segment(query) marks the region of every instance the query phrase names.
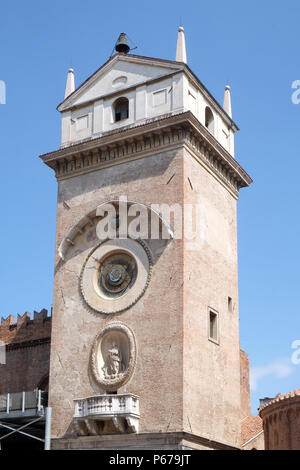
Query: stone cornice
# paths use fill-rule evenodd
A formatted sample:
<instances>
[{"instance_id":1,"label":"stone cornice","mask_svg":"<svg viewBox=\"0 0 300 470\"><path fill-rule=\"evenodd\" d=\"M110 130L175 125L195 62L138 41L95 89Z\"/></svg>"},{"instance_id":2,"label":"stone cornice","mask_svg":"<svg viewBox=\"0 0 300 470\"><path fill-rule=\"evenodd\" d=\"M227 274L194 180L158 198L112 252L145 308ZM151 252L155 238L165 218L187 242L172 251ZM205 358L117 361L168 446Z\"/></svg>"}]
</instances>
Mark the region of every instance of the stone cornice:
<instances>
[{"instance_id":1,"label":"stone cornice","mask_svg":"<svg viewBox=\"0 0 300 470\"><path fill-rule=\"evenodd\" d=\"M8 351L19 349L29 348L39 346L45 344L50 344L51 340L50 336L45 338L35 339L31 340L13 343L7 344L5 347L7 352Z\"/></svg>"},{"instance_id":2,"label":"stone cornice","mask_svg":"<svg viewBox=\"0 0 300 470\"><path fill-rule=\"evenodd\" d=\"M88 140L42 155L42 160L55 171L57 179L61 180L85 173L133 160L148 157L156 153L186 146L197 160L221 182L236 198L240 188L250 185L252 180L239 164L189 110L178 114L170 114L148 120L139 125L131 126L105 133L100 137Z\"/></svg>"}]
</instances>

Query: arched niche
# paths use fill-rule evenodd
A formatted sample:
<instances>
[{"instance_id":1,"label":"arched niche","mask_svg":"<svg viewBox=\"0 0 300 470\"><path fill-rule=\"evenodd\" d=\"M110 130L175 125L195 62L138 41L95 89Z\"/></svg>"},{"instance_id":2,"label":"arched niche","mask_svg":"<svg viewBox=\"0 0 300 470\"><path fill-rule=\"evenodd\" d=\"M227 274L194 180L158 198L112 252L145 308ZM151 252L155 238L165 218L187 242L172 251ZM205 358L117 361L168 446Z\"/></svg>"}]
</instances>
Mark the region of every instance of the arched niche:
<instances>
[{"instance_id":1,"label":"arched niche","mask_svg":"<svg viewBox=\"0 0 300 470\"><path fill-rule=\"evenodd\" d=\"M131 377L135 368L136 358L136 343L134 335L131 329L121 322L111 322L101 329L94 340L91 351L90 362L90 367L94 380L101 388L110 392L116 391L122 386L126 384Z\"/></svg>"},{"instance_id":2,"label":"arched niche","mask_svg":"<svg viewBox=\"0 0 300 470\"><path fill-rule=\"evenodd\" d=\"M114 117L114 121L117 122L121 121L128 118L129 116L129 102L127 98L125 97L120 97L113 103Z\"/></svg>"}]
</instances>

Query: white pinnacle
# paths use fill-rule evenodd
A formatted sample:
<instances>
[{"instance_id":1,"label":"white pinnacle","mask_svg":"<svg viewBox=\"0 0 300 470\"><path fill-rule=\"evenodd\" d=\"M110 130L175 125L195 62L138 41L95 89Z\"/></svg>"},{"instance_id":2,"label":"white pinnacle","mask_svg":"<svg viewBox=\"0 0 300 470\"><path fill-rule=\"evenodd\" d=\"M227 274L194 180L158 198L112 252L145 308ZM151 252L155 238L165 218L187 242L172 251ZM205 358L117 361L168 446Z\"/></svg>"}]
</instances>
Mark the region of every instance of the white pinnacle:
<instances>
[{"instance_id":1,"label":"white pinnacle","mask_svg":"<svg viewBox=\"0 0 300 470\"><path fill-rule=\"evenodd\" d=\"M68 72L65 91L65 98L64 96L65 100L75 89L74 71L73 68L70 68Z\"/></svg>"},{"instance_id":2,"label":"white pinnacle","mask_svg":"<svg viewBox=\"0 0 300 470\"><path fill-rule=\"evenodd\" d=\"M224 98L223 107L223 108L230 117L232 118L231 98L230 91L230 87L228 84L225 88Z\"/></svg>"},{"instance_id":3,"label":"white pinnacle","mask_svg":"<svg viewBox=\"0 0 300 470\"><path fill-rule=\"evenodd\" d=\"M176 51L176 61L180 62L187 63L186 47L185 42L184 29L181 25L178 30L177 46Z\"/></svg>"}]
</instances>

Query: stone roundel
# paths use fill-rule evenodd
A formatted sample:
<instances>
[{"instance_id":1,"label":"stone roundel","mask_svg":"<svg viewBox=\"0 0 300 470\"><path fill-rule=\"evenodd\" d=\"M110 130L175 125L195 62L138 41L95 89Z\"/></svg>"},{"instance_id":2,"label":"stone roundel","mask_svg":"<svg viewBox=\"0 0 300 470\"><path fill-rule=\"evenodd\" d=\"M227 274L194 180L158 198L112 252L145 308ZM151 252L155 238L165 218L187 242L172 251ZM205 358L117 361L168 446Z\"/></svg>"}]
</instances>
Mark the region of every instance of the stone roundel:
<instances>
[{"instance_id":1,"label":"stone roundel","mask_svg":"<svg viewBox=\"0 0 300 470\"><path fill-rule=\"evenodd\" d=\"M133 373L136 361L136 344L134 335L130 328L120 322L113 322L108 324L99 332L94 341L91 352L91 370L93 377L97 384L101 386L104 390L114 391L128 382Z\"/></svg>"},{"instance_id":2,"label":"stone roundel","mask_svg":"<svg viewBox=\"0 0 300 470\"><path fill-rule=\"evenodd\" d=\"M137 302L144 293L150 281L152 265L152 260L150 251L146 245L142 240L124 239L108 239L98 244L89 254L83 265L80 277L80 289L83 299L91 309L99 313L110 314L119 313L129 308Z\"/></svg>"}]
</instances>

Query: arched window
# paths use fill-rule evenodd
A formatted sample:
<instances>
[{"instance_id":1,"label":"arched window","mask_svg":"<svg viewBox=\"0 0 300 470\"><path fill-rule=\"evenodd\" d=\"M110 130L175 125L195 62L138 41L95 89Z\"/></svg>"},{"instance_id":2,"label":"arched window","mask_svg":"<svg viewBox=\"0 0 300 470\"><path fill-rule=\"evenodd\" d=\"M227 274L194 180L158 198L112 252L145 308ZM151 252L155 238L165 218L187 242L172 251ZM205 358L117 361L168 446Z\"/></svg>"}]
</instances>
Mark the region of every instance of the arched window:
<instances>
[{"instance_id":1,"label":"arched window","mask_svg":"<svg viewBox=\"0 0 300 470\"><path fill-rule=\"evenodd\" d=\"M117 122L128 118L129 114L129 102L127 98L123 97L121 97L114 102L114 108L115 122Z\"/></svg>"},{"instance_id":2,"label":"arched window","mask_svg":"<svg viewBox=\"0 0 300 470\"><path fill-rule=\"evenodd\" d=\"M208 107L206 107L205 110L205 125L212 134L214 134L214 117L212 112L210 108Z\"/></svg>"}]
</instances>

